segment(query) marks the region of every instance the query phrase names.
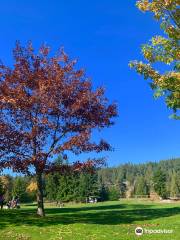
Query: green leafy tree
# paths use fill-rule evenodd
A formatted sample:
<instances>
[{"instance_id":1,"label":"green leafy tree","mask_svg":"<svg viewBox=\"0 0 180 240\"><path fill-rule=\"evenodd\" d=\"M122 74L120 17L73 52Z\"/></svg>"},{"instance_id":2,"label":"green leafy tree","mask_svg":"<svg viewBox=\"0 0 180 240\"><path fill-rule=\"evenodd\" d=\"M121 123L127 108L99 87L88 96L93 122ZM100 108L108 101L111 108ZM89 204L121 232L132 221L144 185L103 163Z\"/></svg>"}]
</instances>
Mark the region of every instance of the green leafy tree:
<instances>
[{"instance_id":1,"label":"green leafy tree","mask_svg":"<svg viewBox=\"0 0 180 240\"><path fill-rule=\"evenodd\" d=\"M137 2L137 6L141 11L146 12L148 11L154 14L155 19L160 22L161 29L165 32L163 36L153 36L149 43L142 45L142 53L144 57L147 61L147 63L140 61L134 61L130 62L130 67L135 68L138 73L144 76L145 79L150 79L150 85L154 92L154 96L157 97L164 96L167 106L174 111L172 116L176 119L180 119L179 113L180 107L180 61L180 49L179 47L180 33L179 0L141 0ZM156 68L155 63L159 63L167 65L169 67L165 67L166 71L162 72Z\"/></svg>"}]
</instances>

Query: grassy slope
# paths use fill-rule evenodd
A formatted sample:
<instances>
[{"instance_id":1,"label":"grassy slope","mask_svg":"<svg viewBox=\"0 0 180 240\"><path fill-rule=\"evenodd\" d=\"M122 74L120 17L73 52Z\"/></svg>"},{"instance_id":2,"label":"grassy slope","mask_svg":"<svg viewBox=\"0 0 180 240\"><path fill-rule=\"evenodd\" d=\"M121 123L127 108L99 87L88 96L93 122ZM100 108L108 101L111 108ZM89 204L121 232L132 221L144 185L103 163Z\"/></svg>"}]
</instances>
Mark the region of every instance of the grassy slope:
<instances>
[{"instance_id":1,"label":"grassy slope","mask_svg":"<svg viewBox=\"0 0 180 240\"><path fill-rule=\"evenodd\" d=\"M35 206L28 205L19 210L6 210L0 211L0 239L5 240L70 240L124 240L143 239L180 240L180 204L159 204L147 203L140 201L120 201L118 202L109 202L84 205L86 204L69 205L62 208L56 208L48 207L46 210L46 216L43 220L35 215ZM143 226L148 229L173 229L174 233L169 235L169 234L144 235L140 237L135 236L134 231L136 226Z\"/></svg>"}]
</instances>

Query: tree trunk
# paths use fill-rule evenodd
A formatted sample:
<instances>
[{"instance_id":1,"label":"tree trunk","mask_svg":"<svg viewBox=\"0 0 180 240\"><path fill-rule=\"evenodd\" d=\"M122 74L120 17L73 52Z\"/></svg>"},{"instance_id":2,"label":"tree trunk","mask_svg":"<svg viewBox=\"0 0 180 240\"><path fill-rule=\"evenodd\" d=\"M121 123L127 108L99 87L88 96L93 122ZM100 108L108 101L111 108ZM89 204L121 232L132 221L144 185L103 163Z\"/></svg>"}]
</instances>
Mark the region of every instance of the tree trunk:
<instances>
[{"instance_id":1,"label":"tree trunk","mask_svg":"<svg viewBox=\"0 0 180 240\"><path fill-rule=\"evenodd\" d=\"M43 196L43 188L42 177L42 173L37 173L37 178L36 176L37 180L37 208L38 206L37 210L37 214L42 217L46 216L45 215L44 207Z\"/></svg>"}]
</instances>

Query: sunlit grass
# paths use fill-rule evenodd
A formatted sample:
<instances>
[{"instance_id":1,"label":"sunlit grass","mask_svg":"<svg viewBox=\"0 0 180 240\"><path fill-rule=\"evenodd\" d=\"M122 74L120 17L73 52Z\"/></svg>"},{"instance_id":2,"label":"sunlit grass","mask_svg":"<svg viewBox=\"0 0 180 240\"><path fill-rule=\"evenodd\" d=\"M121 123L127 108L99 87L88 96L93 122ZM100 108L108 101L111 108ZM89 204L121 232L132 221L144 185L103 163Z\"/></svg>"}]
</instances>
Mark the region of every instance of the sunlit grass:
<instances>
[{"instance_id":1,"label":"sunlit grass","mask_svg":"<svg viewBox=\"0 0 180 240\"><path fill-rule=\"evenodd\" d=\"M166 234L160 234L152 235L144 234L141 238L143 239L180 240L180 204L170 204L136 201L130 200L132 201L122 201L108 202L93 204L66 204L64 208L57 208L51 205L46 206L46 218L41 218L35 215L35 210L36 206L33 204L28 204L17 210L4 210L0 212L0 239L5 240L76 240L131 240L139 238L134 233L135 226L141 226L147 229L171 229L174 231L172 235Z\"/></svg>"}]
</instances>

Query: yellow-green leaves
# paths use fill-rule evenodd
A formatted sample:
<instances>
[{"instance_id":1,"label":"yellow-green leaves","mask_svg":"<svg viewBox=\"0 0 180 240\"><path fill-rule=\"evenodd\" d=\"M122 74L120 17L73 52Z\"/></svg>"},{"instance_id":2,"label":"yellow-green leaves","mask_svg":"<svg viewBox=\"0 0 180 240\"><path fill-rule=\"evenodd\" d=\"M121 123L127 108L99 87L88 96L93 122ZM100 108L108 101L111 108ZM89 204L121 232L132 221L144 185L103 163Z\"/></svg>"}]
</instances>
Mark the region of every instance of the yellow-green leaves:
<instances>
[{"instance_id":1,"label":"yellow-green leaves","mask_svg":"<svg viewBox=\"0 0 180 240\"><path fill-rule=\"evenodd\" d=\"M155 18L160 22L160 27L164 32L166 36L154 36L147 44L143 44L141 49L144 59L148 62L144 63L141 61L131 61L129 65L136 70L139 74L143 75L145 79L150 79L150 85L154 92L154 96L157 98L163 96L168 107L172 109L174 113L173 116L175 119L179 119L178 115L178 111L180 110L180 50L179 42L180 38L180 12L179 8L180 4L180 0L140 0L135 3L139 9L144 12L149 11L153 13ZM160 71L155 68L155 63L159 63L164 64L170 66L163 68L167 71L162 72L162 66ZM166 70L170 67L169 71Z\"/></svg>"}]
</instances>

